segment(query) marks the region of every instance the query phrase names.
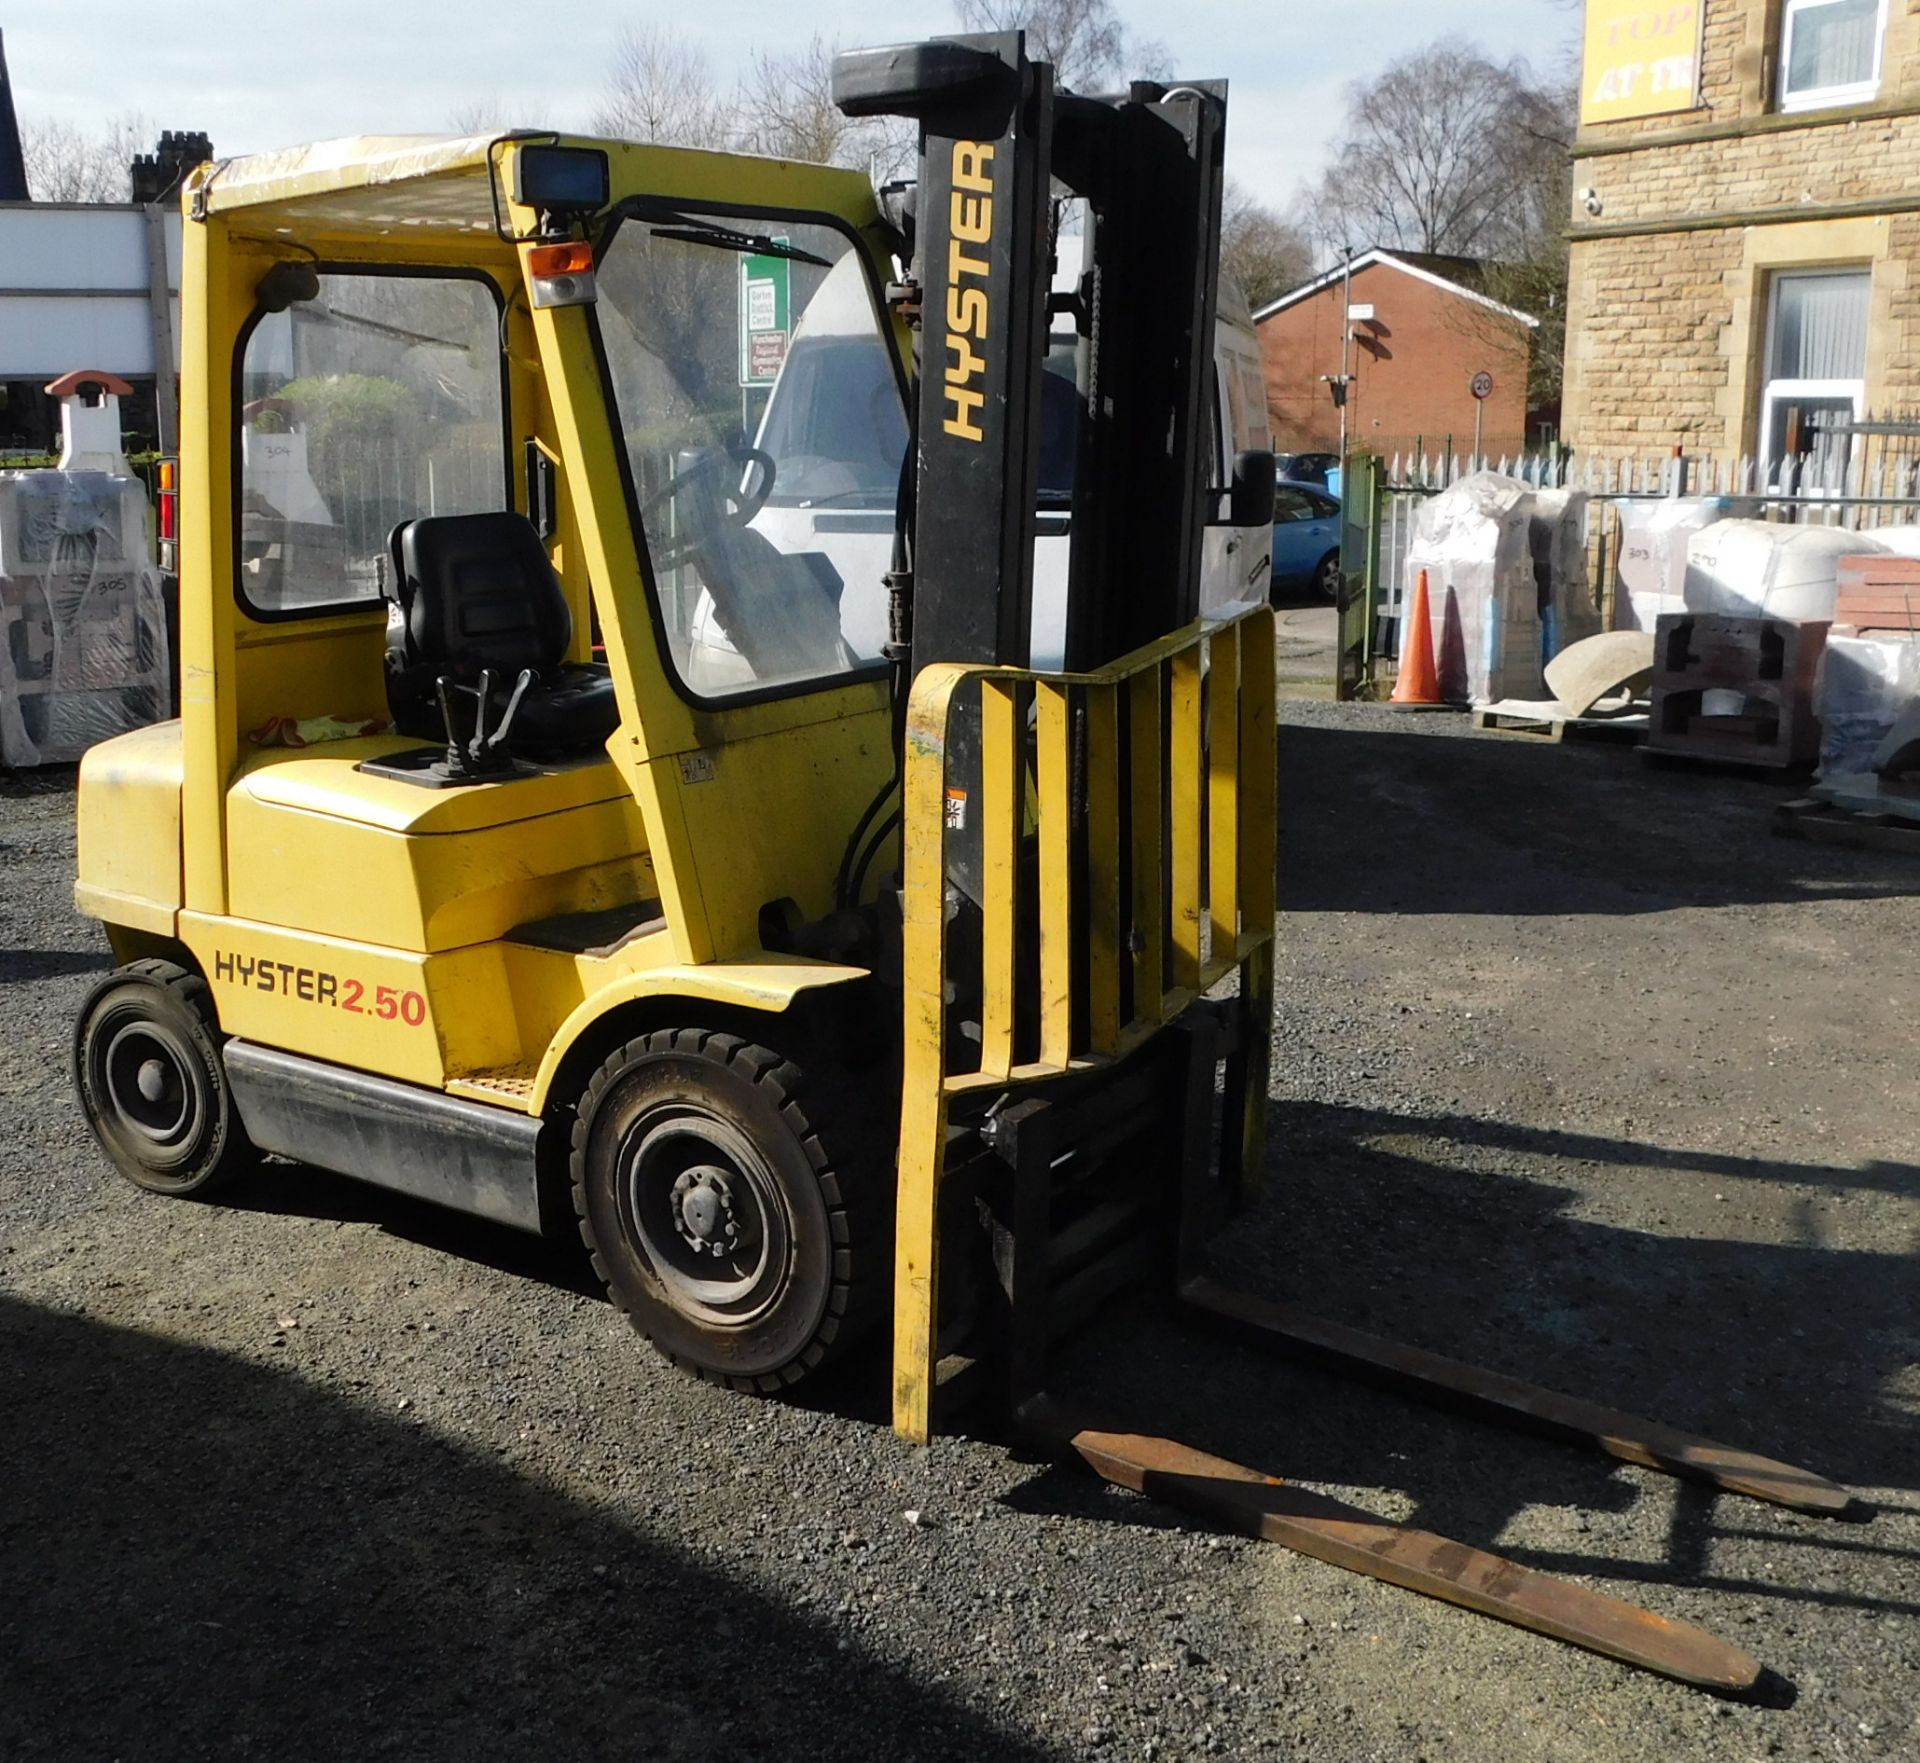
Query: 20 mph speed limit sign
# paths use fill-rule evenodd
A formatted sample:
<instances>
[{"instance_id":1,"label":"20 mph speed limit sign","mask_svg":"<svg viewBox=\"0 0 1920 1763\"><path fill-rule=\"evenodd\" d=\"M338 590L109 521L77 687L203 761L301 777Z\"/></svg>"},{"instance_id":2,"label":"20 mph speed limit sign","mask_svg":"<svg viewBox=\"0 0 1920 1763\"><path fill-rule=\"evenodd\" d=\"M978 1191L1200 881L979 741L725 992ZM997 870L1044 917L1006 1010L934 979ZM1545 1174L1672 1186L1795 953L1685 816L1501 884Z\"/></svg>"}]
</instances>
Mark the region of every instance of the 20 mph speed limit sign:
<instances>
[{"instance_id":1,"label":"20 mph speed limit sign","mask_svg":"<svg viewBox=\"0 0 1920 1763\"><path fill-rule=\"evenodd\" d=\"M1491 396L1495 388L1493 376L1484 370L1472 376L1469 388L1472 395L1476 400L1484 401Z\"/></svg>"}]
</instances>

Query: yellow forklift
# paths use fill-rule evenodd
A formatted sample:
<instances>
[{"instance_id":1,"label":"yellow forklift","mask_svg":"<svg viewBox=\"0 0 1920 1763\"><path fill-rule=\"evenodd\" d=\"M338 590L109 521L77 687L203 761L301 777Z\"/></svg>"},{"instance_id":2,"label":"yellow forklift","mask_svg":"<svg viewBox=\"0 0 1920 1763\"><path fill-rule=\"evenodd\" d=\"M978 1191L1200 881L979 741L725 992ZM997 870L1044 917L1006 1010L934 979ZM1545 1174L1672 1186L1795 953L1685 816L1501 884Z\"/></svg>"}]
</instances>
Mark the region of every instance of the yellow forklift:
<instances>
[{"instance_id":1,"label":"yellow forklift","mask_svg":"<svg viewBox=\"0 0 1920 1763\"><path fill-rule=\"evenodd\" d=\"M1821 1478L1229 1292L1204 1271L1210 1223L1249 1197L1263 1170L1274 922L1274 637L1264 592L1201 617L1196 583L1209 527L1271 519L1272 457L1228 454L1210 375L1226 96L1219 83L1070 95L1011 33L856 52L835 68L843 108L918 119L919 178L881 196L850 171L537 132L458 140L364 139L201 166L184 183L180 719L93 748L80 773L78 906L103 922L120 965L90 992L75 1033L78 1095L108 1158L145 1189L200 1196L275 1153L536 1232L580 1231L614 1302L669 1359L740 1391L779 1392L890 1327L895 1428L922 1444L969 1395L1100 1474L1242 1530L1728 1694L1752 1690L1760 1665L1704 1633L1145 1433L1104 1429L1075 1414L1048 1377L1049 1344L1129 1280L1160 1279L1190 1312L1263 1341L1767 1500L1835 1512L1849 1496ZM1063 670L1033 670L1035 536L1069 520ZM1086 271L1072 292L1049 292L1061 190L1084 204ZM1041 454L1064 446L1073 476L1064 513L1043 509ZM1078 335L1074 372L1046 371L1056 322Z\"/></svg>"}]
</instances>

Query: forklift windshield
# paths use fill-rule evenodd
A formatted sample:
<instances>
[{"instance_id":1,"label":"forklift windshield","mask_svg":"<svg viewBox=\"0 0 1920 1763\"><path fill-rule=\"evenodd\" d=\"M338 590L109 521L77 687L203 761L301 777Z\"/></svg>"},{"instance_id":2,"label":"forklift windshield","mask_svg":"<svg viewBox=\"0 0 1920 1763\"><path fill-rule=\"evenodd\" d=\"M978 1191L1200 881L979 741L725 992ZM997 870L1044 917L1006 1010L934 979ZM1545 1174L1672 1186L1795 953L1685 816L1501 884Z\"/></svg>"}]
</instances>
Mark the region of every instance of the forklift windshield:
<instances>
[{"instance_id":1,"label":"forklift windshield","mask_svg":"<svg viewBox=\"0 0 1920 1763\"><path fill-rule=\"evenodd\" d=\"M887 565L907 429L902 390L859 249L851 234L815 220L755 218L751 226L785 248L781 254L714 249L715 233L694 239L635 220L620 226L600 264L597 314L661 623L680 682L697 698L724 697L833 679L877 664L884 634L877 584Z\"/></svg>"}]
</instances>

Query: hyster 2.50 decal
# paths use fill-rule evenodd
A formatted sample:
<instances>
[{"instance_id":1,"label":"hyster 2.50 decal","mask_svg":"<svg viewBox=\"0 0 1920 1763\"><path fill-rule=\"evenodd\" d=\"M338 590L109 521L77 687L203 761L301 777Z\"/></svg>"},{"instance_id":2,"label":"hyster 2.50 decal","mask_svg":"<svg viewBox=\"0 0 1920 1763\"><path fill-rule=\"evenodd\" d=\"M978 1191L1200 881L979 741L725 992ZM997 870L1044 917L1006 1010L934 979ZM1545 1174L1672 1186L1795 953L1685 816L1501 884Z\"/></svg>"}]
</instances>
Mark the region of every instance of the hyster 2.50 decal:
<instances>
[{"instance_id":1,"label":"hyster 2.50 decal","mask_svg":"<svg viewBox=\"0 0 1920 1763\"><path fill-rule=\"evenodd\" d=\"M409 1026L419 1026L426 1020L427 1004L421 992L382 985L370 987L359 979L292 963L217 951L214 957L214 980L384 1020L397 1020Z\"/></svg>"}]
</instances>

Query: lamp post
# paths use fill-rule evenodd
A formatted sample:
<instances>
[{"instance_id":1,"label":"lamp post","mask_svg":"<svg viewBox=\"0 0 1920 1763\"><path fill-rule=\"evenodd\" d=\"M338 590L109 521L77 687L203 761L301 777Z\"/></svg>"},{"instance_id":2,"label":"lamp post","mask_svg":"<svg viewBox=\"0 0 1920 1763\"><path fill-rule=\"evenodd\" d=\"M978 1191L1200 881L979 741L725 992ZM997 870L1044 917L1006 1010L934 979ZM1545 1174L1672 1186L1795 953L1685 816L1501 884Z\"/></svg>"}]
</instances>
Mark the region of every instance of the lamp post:
<instances>
[{"instance_id":1,"label":"lamp post","mask_svg":"<svg viewBox=\"0 0 1920 1763\"><path fill-rule=\"evenodd\" d=\"M1348 398L1352 383L1351 356L1353 329L1351 302L1353 247L1349 244L1344 247L1344 267L1342 301L1343 319L1343 342L1338 404L1340 412L1340 454L1343 486L1347 467L1349 433Z\"/></svg>"}]
</instances>

